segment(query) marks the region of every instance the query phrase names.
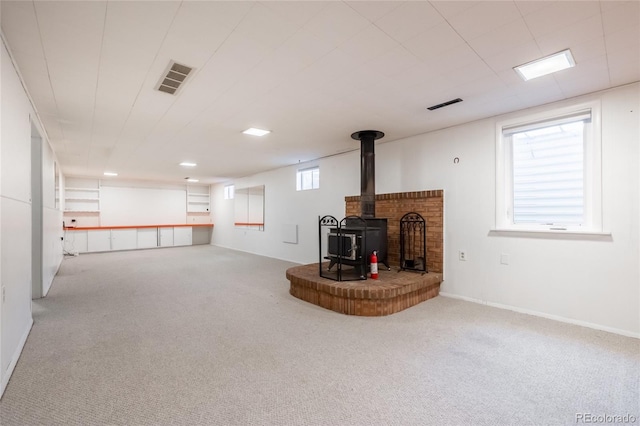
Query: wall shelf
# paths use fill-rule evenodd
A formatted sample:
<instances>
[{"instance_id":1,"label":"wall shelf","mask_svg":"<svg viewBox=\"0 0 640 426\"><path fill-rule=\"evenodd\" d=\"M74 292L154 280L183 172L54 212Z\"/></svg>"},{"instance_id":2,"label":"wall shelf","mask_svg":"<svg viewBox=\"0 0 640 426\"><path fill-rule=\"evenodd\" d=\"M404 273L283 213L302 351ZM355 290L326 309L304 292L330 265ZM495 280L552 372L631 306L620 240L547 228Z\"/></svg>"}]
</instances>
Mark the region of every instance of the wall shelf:
<instances>
[{"instance_id":1,"label":"wall shelf","mask_svg":"<svg viewBox=\"0 0 640 426\"><path fill-rule=\"evenodd\" d=\"M96 179L91 179L69 178L64 189L64 212L81 213L100 213L100 181Z\"/></svg>"},{"instance_id":2,"label":"wall shelf","mask_svg":"<svg viewBox=\"0 0 640 426\"><path fill-rule=\"evenodd\" d=\"M187 186L187 213L210 213L210 186Z\"/></svg>"}]
</instances>

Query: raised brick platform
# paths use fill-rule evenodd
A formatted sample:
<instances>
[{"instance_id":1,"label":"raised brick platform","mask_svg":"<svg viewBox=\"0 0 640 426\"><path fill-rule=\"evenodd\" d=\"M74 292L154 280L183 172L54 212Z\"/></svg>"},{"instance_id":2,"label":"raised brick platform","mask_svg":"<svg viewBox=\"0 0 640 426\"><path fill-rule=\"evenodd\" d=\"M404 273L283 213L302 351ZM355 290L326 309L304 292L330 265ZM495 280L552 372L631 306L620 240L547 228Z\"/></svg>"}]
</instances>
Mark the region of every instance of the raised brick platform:
<instances>
[{"instance_id":1,"label":"raised brick platform","mask_svg":"<svg viewBox=\"0 0 640 426\"><path fill-rule=\"evenodd\" d=\"M289 268L286 272L286 276L290 283L290 293L295 297L333 311L349 315L368 316L385 316L401 311L438 295L443 274L435 273L422 274L413 272L379 270L379 280L372 279L353 281L335 281L319 277L318 263Z\"/></svg>"}]
</instances>

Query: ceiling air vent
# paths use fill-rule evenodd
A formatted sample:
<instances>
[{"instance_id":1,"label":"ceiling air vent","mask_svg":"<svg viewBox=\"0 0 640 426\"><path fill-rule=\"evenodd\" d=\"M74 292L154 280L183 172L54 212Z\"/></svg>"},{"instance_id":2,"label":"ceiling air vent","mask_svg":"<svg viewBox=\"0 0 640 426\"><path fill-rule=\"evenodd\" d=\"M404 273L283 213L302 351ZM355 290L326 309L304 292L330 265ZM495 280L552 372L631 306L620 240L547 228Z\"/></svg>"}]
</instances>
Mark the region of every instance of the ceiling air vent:
<instances>
[{"instance_id":1,"label":"ceiling air vent","mask_svg":"<svg viewBox=\"0 0 640 426\"><path fill-rule=\"evenodd\" d=\"M461 98L458 98L442 103L429 107L427 109L432 111L447 106L460 102L462 102L462 100Z\"/></svg>"},{"instance_id":2,"label":"ceiling air vent","mask_svg":"<svg viewBox=\"0 0 640 426\"><path fill-rule=\"evenodd\" d=\"M157 88L157 90L174 95L185 81L193 70L193 68L171 61L159 82Z\"/></svg>"}]
</instances>

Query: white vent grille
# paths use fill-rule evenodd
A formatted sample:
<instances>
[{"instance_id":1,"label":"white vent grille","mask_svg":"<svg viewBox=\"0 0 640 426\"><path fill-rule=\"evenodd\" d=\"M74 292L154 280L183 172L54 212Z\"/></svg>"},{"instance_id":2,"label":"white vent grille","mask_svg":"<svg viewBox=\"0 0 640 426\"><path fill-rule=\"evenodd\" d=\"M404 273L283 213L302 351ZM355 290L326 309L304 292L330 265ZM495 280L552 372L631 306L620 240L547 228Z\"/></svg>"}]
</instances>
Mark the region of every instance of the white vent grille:
<instances>
[{"instance_id":1,"label":"white vent grille","mask_svg":"<svg viewBox=\"0 0 640 426\"><path fill-rule=\"evenodd\" d=\"M190 74L193 70L193 68L171 61L169 65L160 80L157 86L157 90L173 95L174 96L187 79Z\"/></svg>"}]
</instances>

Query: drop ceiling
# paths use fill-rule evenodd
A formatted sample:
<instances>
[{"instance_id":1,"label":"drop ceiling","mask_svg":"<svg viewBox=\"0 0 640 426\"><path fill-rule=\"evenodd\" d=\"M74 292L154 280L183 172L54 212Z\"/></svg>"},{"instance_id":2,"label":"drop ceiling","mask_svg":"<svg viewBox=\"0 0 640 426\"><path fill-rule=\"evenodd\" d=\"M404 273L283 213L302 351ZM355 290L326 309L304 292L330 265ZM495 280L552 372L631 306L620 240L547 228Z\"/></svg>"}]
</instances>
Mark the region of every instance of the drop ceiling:
<instances>
[{"instance_id":1,"label":"drop ceiling","mask_svg":"<svg viewBox=\"0 0 640 426\"><path fill-rule=\"evenodd\" d=\"M376 129L385 132L387 142L450 126L640 81L640 1L388 1L321 2L93 1L1 1L1 29L65 175L102 177L104 171L116 171L120 178L178 182L188 175L210 184L359 148L350 136L355 130ZM570 48L577 65L560 73L523 82L512 67ZM172 61L194 69L175 96L156 90ZM250 126L272 131L259 138L241 133ZM458 98L464 101L430 112L427 107ZM181 161L197 162L195 169L178 166Z\"/></svg>"}]
</instances>

